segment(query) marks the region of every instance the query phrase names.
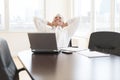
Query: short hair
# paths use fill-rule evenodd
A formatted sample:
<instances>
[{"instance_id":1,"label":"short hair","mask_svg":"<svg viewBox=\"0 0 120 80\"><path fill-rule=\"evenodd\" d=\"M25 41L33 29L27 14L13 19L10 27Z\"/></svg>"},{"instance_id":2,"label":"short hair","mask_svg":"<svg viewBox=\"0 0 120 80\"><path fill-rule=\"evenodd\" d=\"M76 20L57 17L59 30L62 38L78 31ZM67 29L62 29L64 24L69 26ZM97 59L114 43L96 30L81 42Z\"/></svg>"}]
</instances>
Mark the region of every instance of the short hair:
<instances>
[{"instance_id":1,"label":"short hair","mask_svg":"<svg viewBox=\"0 0 120 80\"><path fill-rule=\"evenodd\" d=\"M58 14L54 17L58 17L56 16L61 17L62 22L64 20L62 15L60 14Z\"/></svg>"}]
</instances>

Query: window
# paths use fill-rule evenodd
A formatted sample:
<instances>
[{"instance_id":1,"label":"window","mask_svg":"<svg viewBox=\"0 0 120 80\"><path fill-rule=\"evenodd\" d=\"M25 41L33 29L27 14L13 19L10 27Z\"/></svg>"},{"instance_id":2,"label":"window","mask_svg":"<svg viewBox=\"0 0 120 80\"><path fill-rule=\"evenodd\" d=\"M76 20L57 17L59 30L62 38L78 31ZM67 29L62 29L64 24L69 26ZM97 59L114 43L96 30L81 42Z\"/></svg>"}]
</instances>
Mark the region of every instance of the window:
<instances>
[{"instance_id":1,"label":"window","mask_svg":"<svg viewBox=\"0 0 120 80\"><path fill-rule=\"evenodd\" d=\"M74 13L75 11L74 16L79 17L80 17L80 24L79 28L76 33L75 35L77 36L81 35L83 36L89 33L91 29L90 24L90 20L91 14L90 16L91 8L91 1L89 0L75 0L74 3ZM85 31L85 32L84 33L84 31ZM80 35L78 35L78 34L79 34Z\"/></svg>"},{"instance_id":2,"label":"window","mask_svg":"<svg viewBox=\"0 0 120 80\"><path fill-rule=\"evenodd\" d=\"M0 6L4 6L2 7L0 7L0 8L4 9L0 12L1 16L0 14L0 21L2 18L2 20L6 22L4 23L3 21L3 24L0 28L0 29L4 28L4 30L15 31L33 31L35 30L35 26L33 20L34 16L42 17L43 19L44 15L44 0L0 0L0 4L4 4L5 2L5 5L0 5ZM4 14L4 10L6 11ZM5 15L6 17L3 16Z\"/></svg>"},{"instance_id":3,"label":"window","mask_svg":"<svg viewBox=\"0 0 120 80\"><path fill-rule=\"evenodd\" d=\"M0 30L3 30L4 29L3 25L4 27L4 0L0 0Z\"/></svg>"},{"instance_id":4,"label":"window","mask_svg":"<svg viewBox=\"0 0 120 80\"><path fill-rule=\"evenodd\" d=\"M94 30L95 31L100 31L107 30L111 30L110 23L110 15L111 17L110 12L110 7L111 9L110 4L110 0L95 0L95 7L94 5L95 10L94 17L95 15L94 25L95 23Z\"/></svg>"},{"instance_id":5,"label":"window","mask_svg":"<svg viewBox=\"0 0 120 80\"><path fill-rule=\"evenodd\" d=\"M115 0L115 31L116 31L120 32L120 0Z\"/></svg>"},{"instance_id":6,"label":"window","mask_svg":"<svg viewBox=\"0 0 120 80\"><path fill-rule=\"evenodd\" d=\"M80 18L80 29L76 32L80 33L76 35L78 36L84 35L83 36L85 35L83 34L88 34L94 31L116 31L120 32L120 0L73 0L74 2L74 16L79 16Z\"/></svg>"}]
</instances>

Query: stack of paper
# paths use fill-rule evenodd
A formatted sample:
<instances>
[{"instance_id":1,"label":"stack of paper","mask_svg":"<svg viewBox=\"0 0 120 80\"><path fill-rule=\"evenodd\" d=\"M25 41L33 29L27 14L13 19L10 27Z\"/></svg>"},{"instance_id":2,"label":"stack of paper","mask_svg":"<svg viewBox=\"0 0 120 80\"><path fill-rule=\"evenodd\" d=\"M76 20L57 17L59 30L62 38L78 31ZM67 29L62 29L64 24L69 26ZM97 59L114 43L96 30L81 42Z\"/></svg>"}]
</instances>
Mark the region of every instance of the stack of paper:
<instances>
[{"instance_id":1,"label":"stack of paper","mask_svg":"<svg viewBox=\"0 0 120 80\"><path fill-rule=\"evenodd\" d=\"M63 51L67 51L76 52L81 51L86 49L77 48L71 47L66 47L68 48L64 48L60 49Z\"/></svg>"},{"instance_id":2,"label":"stack of paper","mask_svg":"<svg viewBox=\"0 0 120 80\"><path fill-rule=\"evenodd\" d=\"M80 54L88 57L90 58L94 57L92 58L97 57L107 57L111 55L109 54L107 54L95 51L84 50L84 51L77 52Z\"/></svg>"}]
</instances>

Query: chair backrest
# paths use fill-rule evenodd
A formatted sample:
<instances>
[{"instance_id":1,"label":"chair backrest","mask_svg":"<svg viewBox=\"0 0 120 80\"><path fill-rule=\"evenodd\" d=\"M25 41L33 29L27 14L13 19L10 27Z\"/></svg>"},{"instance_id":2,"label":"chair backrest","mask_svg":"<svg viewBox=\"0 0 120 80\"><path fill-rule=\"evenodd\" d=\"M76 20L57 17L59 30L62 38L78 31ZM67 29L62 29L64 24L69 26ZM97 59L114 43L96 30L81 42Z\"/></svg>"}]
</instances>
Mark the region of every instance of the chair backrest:
<instances>
[{"instance_id":1,"label":"chair backrest","mask_svg":"<svg viewBox=\"0 0 120 80\"><path fill-rule=\"evenodd\" d=\"M8 45L6 41L7 40L5 40L1 38L0 39L0 80L18 80L16 79L15 78L17 71L17 69L14 63L10 53Z\"/></svg>"},{"instance_id":2,"label":"chair backrest","mask_svg":"<svg viewBox=\"0 0 120 80\"><path fill-rule=\"evenodd\" d=\"M90 37L89 44L88 48L91 50L96 51L98 51L107 53L120 55L120 33L107 31L102 31L98 32L93 32Z\"/></svg>"}]
</instances>

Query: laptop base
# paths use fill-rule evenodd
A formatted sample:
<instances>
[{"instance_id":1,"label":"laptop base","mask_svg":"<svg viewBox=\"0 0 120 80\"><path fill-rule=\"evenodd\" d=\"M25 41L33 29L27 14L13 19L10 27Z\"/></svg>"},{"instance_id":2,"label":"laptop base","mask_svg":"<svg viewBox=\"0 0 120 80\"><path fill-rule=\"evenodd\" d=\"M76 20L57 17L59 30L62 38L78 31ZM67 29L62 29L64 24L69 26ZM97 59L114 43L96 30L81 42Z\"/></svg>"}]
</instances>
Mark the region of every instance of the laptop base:
<instances>
[{"instance_id":1,"label":"laptop base","mask_svg":"<svg viewBox=\"0 0 120 80\"><path fill-rule=\"evenodd\" d=\"M61 52L56 50L55 51L51 50L53 51L37 51L33 50L31 51L35 54L57 54Z\"/></svg>"}]
</instances>

